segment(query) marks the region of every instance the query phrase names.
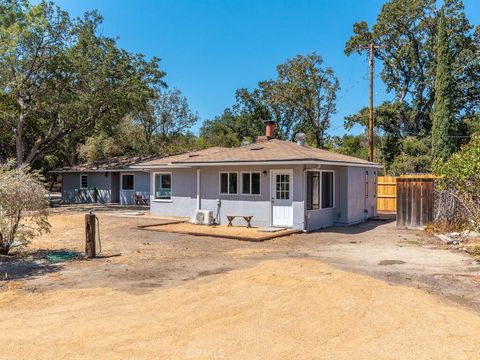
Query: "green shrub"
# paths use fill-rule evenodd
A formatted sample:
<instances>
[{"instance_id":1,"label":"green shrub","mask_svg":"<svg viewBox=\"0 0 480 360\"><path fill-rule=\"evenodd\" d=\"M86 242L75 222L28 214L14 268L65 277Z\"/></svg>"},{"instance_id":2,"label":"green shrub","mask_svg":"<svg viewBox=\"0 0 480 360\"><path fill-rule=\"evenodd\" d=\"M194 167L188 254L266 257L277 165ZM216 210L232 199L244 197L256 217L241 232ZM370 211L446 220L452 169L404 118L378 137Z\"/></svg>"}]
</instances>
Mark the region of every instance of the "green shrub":
<instances>
[{"instance_id":1,"label":"green shrub","mask_svg":"<svg viewBox=\"0 0 480 360\"><path fill-rule=\"evenodd\" d=\"M436 220L443 220L452 224L460 224L462 223L469 224L463 227L470 227L476 229L480 227L480 136L473 136L469 144L462 147L459 151L454 154L445 162L438 160L433 165L435 174L441 177L436 184Z\"/></svg>"}]
</instances>

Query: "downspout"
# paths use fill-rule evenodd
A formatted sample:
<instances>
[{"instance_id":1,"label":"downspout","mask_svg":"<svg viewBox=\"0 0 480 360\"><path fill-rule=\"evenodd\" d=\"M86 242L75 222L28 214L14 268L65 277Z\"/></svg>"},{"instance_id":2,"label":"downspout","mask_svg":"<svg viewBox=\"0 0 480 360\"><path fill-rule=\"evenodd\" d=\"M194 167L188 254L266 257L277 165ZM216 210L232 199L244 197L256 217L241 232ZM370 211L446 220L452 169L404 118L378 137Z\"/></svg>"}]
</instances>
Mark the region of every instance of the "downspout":
<instances>
[{"instance_id":1,"label":"downspout","mask_svg":"<svg viewBox=\"0 0 480 360\"><path fill-rule=\"evenodd\" d=\"M196 178L197 184L197 202L196 206L197 210L201 210L201 170L199 169L196 170L196 174L197 180Z\"/></svg>"}]
</instances>

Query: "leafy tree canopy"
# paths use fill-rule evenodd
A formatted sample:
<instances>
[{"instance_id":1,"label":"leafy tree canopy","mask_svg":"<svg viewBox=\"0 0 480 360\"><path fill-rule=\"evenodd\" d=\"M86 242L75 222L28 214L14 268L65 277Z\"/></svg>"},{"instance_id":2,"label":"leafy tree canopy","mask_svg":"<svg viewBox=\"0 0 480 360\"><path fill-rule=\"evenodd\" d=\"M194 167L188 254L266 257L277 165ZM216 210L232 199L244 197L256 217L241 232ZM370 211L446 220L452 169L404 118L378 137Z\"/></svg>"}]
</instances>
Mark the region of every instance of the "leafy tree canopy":
<instances>
[{"instance_id":1,"label":"leafy tree canopy","mask_svg":"<svg viewBox=\"0 0 480 360\"><path fill-rule=\"evenodd\" d=\"M102 128L112 131L124 116L143 107L148 100L154 96L156 88L164 86L162 79L165 73L158 68L159 59L146 60L142 54L132 54L116 46L115 40L101 35L98 29L103 19L95 12L88 12L81 18L71 19L67 13L51 3L43 1L34 5L22 0L0 1L0 97L2 101L0 121L15 140L14 146L18 166L24 166L40 160L68 137L84 139Z\"/></svg>"},{"instance_id":2,"label":"leafy tree canopy","mask_svg":"<svg viewBox=\"0 0 480 360\"><path fill-rule=\"evenodd\" d=\"M388 169L399 156L404 159L403 140L408 137L426 138L426 143L431 142L432 122L432 113L435 101L435 81L439 54L438 45L438 33L440 18L436 0L391 0L382 7L375 24L370 26L364 21L355 23L353 27L354 35L346 42L345 51L347 55L360 52L360 46L371 43L377 45L374 55L381 62L381 76L389 92L393 94L393 100L382 104L375 109L375 123L377 134L386 140L382 143L382 158ZM480 27L474 28L465 17L462 0L444 0L443 7L445 18L445 33L448 38L448 46L451 57L450 72L452 86L448 90L452 100L450 107L453 114L454 127L457 131L457 139L464 140L475 127L475 121L478 117L480 104L480 89L477 85L480 79L480 59L478 55L480 47ZM362 109L359 113L346 118L346 129L357 123L365 126L368 119L367 109ZM402 167L408 172L414 172L419 165L406 160L411 166L401 167L395 166L399 172ZM426 158L422 158L422 168L428 168Z\"/></svg>"},{"instance_id":3,"label":"leafy tree canopy","mask_svg":"<svg viewBox=\"0 0 480 360\"><path fill-rule=\"evenodd\" d=\"M277 76L274 80L260 81L255 89L251 91L243 88L236 91L236 102L230 109L226 109L223 115L205 123L204 128L200 133L216 138L223 133L234 134L237 143L246 140L254 141L255 137L264 133L263 120L273 120L277 123L276 137L286 139L293 139L296 132L306 132L308 142L318 147L324 147L327 137L327 132L332 114L336 113L336 94L339 87L339 83L332 69L323 65L323 59L314 52L305 56L299 55L277 66ZM211 126L214 122L219 122L222 126ZM212 135L212 131L220 132ZM228 139L226 143L232 143Z\"/></svg>"}]
</instances>

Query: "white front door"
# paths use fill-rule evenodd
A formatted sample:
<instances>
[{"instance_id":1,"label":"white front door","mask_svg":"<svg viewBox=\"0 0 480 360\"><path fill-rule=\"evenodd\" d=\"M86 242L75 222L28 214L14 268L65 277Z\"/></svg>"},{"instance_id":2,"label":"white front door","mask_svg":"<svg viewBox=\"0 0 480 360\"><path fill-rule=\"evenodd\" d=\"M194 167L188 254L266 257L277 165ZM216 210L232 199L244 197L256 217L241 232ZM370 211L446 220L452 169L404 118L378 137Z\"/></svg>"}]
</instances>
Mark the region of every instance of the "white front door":
<instances>
[{"instance_id":1,"label":"white front door","mask_svg":"<svg viewBox=\"0 0 480 360\"><path fill-rule=\"evenodd\" d=\"M272 214L272 226L280 226L293 227L293 205L292 192L293 170L271 170L271 192Z\"/></svg>"}]
</instances>

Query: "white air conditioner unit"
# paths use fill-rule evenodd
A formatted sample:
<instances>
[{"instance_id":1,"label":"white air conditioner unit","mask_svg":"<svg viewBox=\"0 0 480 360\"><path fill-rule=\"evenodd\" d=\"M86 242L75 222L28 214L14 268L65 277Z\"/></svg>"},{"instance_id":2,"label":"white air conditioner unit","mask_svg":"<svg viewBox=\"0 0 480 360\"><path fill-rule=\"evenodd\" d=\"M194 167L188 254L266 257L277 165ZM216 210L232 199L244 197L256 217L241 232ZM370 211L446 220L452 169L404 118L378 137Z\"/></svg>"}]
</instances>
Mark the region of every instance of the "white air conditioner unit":
<instances>
[{"instance_id":1,"label":"white air conditioner unit","mask_svg":"<svg viewBox=\"0 0 480 360\"><path fill-rule=\"evenodd\" d=\"M195 210L195 212L191 220L192 223L202 225L213 225L214 221L213 215L213 211L209 210Z\"/></svg>"}]
</instances>

